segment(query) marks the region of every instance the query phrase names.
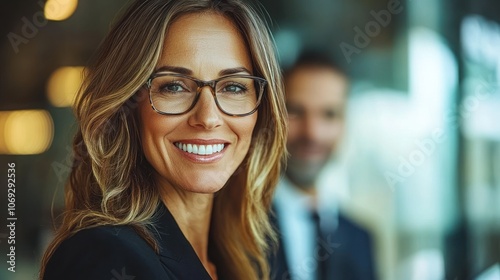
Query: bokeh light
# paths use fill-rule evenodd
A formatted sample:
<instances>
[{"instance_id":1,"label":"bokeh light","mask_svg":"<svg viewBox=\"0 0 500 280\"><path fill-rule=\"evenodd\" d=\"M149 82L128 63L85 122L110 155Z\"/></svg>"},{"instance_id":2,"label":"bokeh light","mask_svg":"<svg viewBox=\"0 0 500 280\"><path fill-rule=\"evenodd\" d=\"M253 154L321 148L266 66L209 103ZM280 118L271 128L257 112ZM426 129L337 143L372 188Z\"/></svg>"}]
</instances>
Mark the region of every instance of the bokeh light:
<instances>
[{"instance_id":1,"label":"bokeh light","mask_svg":"<svg viewBox=\"0 0 500 280\"><path fill-rule=\"evenodd\" d=\"M62 67L55 70L50 77L47 86L47 92L48 98L51 104L56 107L67 107L72 106L75 96L79 89L82 83L82 79L83 75L84 67Z\"/></svg>"},{"instance_id":2,"label":"bokeh light","mask_svg":"<svg viewBox=\"0 0 500 280\"><path fill-rule=\"evenodd\" d=\"M49 20L57 21L61 21L66 19L70 17L75 11L78 5L78 0L48 0L45 5L44 10L45 17Z\"/></svg>"},{"instance_id":3,"label":"bokeh light","mask_svg":"<svg viewBox=\"0 0 500 280\"><path fill-rule=\"evenodd\" d=\"M0 129L2 137L0 137L0 154L22 155L37 154L43 153L45 151L49 148L52 142L54 131L52 118L48 112L44 110L20 110L18 111L6 111L0 112Z\"/></svg>"}]
</instances>

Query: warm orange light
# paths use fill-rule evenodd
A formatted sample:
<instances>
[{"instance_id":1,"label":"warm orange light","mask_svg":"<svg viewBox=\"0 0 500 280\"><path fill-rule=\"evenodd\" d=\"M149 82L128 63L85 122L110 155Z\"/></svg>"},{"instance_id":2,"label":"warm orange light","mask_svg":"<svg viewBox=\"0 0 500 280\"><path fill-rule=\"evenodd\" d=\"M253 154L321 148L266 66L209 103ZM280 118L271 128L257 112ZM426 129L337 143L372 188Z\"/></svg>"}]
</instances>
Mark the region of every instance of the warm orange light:
<instances>
[{"instance_id":1,"label":"warm orange light","mask_svg":"<svg viewBox=\"0 0 500 280\"><path fill-rule=\"evenodd\" d=\"M66 19L70 17L74 13L76 9L78 4L78 0L48 0L45 5L44 9L44 13L45 17L49 20L57 21L61 21Z\"/></svg>"},{"instance_id":2,"label":"warm orange light","mask_svg":"<svg viewBox=\"0 0 500 280\"><path fill-rule=\"evenodd\" d=\"M0 137L0 154L23 155L44 153L50 146L53 138L53 122L49 112L42 110L21 110L19 111L6 111L0 112L0 130L2 137Z\"/></svg>"},{"instance_id":3,"label":"warm orange light","mask_svg":"<svg viewBox=\"0 0 500 280\"><path fill-rule=\"evenodd\" d=\"M84 67L62 67L54 71L50 77L47 86L47 92L48 98L50 102L53 106L60 107L67 107L72 106L76 95L82 83L83 73Z\"/></svg>"}]
</instances>

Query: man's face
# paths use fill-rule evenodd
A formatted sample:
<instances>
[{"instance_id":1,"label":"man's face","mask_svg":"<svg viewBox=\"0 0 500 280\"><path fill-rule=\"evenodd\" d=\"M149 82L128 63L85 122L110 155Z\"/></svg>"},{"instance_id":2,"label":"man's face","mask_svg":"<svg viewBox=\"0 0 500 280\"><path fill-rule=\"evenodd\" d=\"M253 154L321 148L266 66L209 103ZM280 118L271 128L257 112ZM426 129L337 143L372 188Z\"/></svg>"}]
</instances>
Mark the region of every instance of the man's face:
<instances>
[{"instance_id":1,"label":"man's face","mask_svg":"<svg viewBox=\"0 0 500 280\"><path fill-rule=\"evenodd\" d=\"M347 83L345 76L331 69L323 67L300 67L292 72L286 79L286 100L289 117L289 132L287 146L290 153L290 157L286 173L291 181L300 187L307 188L312 186L319 173L337 147L344 130L344 112L346 99Z\"/></svg>"}]
</instances>

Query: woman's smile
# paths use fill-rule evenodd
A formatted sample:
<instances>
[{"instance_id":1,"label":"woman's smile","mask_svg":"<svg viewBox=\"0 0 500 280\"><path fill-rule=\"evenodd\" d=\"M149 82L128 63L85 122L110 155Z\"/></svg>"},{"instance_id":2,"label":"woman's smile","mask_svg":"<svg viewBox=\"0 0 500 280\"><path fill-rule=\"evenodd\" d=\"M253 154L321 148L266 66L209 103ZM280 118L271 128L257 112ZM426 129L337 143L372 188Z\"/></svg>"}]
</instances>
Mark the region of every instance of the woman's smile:
<instances>
[{"instance_id":1,"label":"woman's smile","mask_svg":"<svg viewBox=\"0 0 500 280\"><path fill-rule=\"evenodd\" d=\"M174 144L178 149L181 155L182 155L187 159L197 163L213 163L219 161L224 155L224 153L229 145L227 141L216 139L204 140L206 139L187 139L174 142Z\"/></svg>"}]
</instances>

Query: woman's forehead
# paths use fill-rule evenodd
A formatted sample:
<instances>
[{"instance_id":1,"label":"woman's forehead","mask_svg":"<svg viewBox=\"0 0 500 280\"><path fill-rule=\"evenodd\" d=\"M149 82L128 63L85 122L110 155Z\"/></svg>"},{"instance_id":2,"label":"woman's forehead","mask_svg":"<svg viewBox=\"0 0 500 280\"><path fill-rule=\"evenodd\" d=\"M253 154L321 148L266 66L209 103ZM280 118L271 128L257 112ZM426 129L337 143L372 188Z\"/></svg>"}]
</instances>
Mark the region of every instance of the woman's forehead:
<instances>
[{"instance_id":1,"label":"woman's forehead","mask_svg":"<svg viewBox=\"0 0 500 280\"><path fill-rule=\"evenodd\" d=\"M241 67L252 69L252 63L246 42L239 30L231 20L219 14L211 12L204 12L184 15L175 20L169 28L166 34L161 57L158 63L158 66L168 65L173 66L181 66L192 70L194 74L210 74L208 70L220 71L221 69Z\"/></svg>"}]
</instances>

